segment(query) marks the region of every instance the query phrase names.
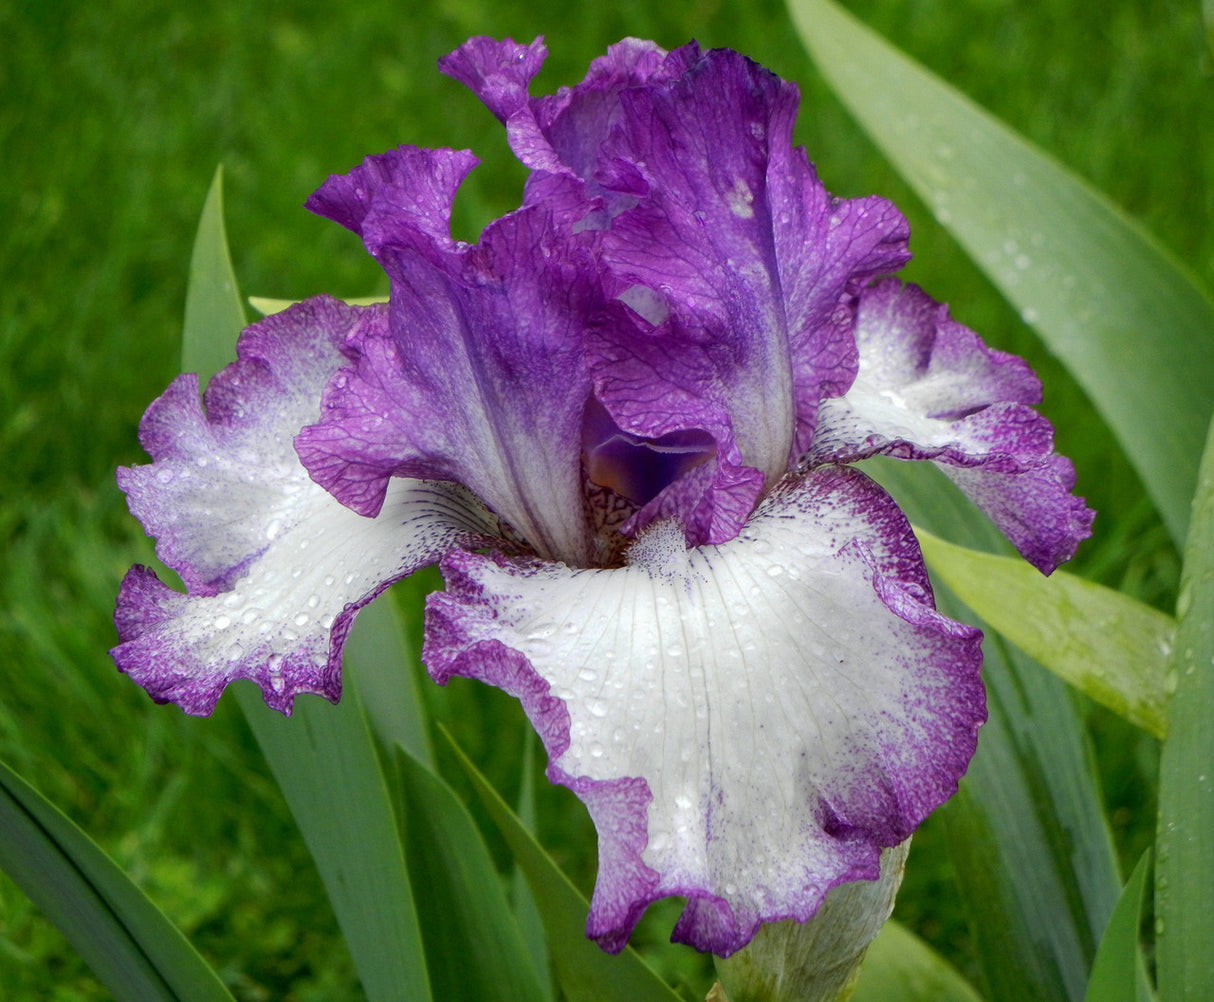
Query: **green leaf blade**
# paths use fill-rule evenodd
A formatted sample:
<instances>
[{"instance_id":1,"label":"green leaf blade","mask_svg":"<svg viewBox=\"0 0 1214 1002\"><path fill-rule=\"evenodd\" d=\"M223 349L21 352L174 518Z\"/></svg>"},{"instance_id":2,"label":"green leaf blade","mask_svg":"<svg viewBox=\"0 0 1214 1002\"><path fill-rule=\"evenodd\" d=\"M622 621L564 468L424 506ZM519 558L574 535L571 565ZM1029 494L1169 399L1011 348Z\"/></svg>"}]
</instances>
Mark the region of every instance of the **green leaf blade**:
<instances>
[{"instance_id":1,"label":"green leaf blade","mask_svg":"<svg viewBox=\"0 0 1214 1002\"><path fill-rule=\"evenodd\" d=\"M1122 892L1101 941L1083 1002L1150 1002L1150 992L1146 985L1139 939L1139 928L1147 876L1150 870L1150 850L1140 860Z\"/></svg>"},{"instance_id":2,"label":"green leaf blade","mask_svg":"<svg viewBox=\"0 0 1214 1002\"><path fill-rule=\"evenodd\" d=\"M15 773L0 763L0 866L71 942L106 988L119 1000L163 1000L169 1002L232 1002L232 995L174 925L91 839Z\"/></svg>"},{"instance_id":3,"label":"green leaf blade","mask_svg":"<svg viewBox=\"0 0 1214 1002\"><path fill-rule=\"evenodd\" d=\"M427 947L428 967L434 997L452 1002L514 1002L518 1000L540 1000L548 995L533 965L488 850L466 808L444 782L404 750L397 751L407 822L407 854Z\"/></svg>"},{"instance_id":4,"label":"green leaf blade","mask_svg":"<svg viewBox=\"0 0 1214 1002\"><path fill-rule=\"evenodd\" d=\"M1048 579L1023 561L959 547L922 530L916 530L931 571L986 622L1031 657L1098 702L1161 739L1166 732L1166 663L1173 644L1175 622L1171 617L1119 593L1058 570Z\"/></svg>"},{"instance_id":5,"label":"green leaf blade","mask_svg":"<svg viewBox=\"0 0 1214 1002\"><path fill-rule=\"evenodd\" d=\"M937 217L1074 374L1126 450L1178 546L1185 537L1201 447L1214 404L1214 304L1185 271L1144 232L1104 198L958 92L941 82L829 0L789 0L790 11L808 50L839 97Z\"/></svg>"},{"instance_id":6,"label":"green leaf blade","mask_svg":"<svg viewBox=\"0 0 1214 1002\"><path fill-rule=\"evenodd\" d=\"M1200 484L1194 500L1192 526L1185 553L1177 611L1178 621L1173 657L1169 669L1169 736L1162 749L1160 772L1160 807L1156 870L1156 953L1160 1000L1214 998L1214 858L1214 644L1214 428L1212 424L1201 465Z\"/></svg>"},{"instance_id":7,"label":"green leaf blade","mask_svg":"<svg viewBox=\"0 0 1214 1002\"><path fill-rule=\"evenodd\" d=\"M227 242L223 205L223 175L221 166L216 169L201 215L192 253L186 299L182 349L182 372L198 372L201 385L233 359L236 335L247 325Z\"/></svg>"},{"instance_id":8,"label":"green leaf blade","mask_svg":"<svg viewBox=\"0 0 1214 1002\"><path fill-rule=\"evenodd\" d=\"M297 697L293 717L287 718L265 707L256 688L242 684L232 687L313 857L370 1002L417 1002L431 998L424 947L394 809L373 738L352 678L346 674L342 701L336 707L314 697Z\"/></svg>"},{"instance_id":9,"label":"green leaf blade","mask_svg":"<svg viewBox=\"0 0 1214 1002\"><path fill-rule=\"evenodd\" d=\"M863 963L851 1002L981 1002L981 996L948 962L920 938L896 921L888 921L870 947Z\"/></svg>"}]
</instances>

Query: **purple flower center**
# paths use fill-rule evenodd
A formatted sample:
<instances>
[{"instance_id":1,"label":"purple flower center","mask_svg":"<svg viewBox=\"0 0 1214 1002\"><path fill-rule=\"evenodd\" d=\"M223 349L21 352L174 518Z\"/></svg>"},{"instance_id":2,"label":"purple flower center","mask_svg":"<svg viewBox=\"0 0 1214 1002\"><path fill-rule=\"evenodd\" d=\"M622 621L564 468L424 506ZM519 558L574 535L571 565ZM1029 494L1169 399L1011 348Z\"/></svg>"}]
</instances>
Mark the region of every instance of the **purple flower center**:
<instances>
[{"instance_id":1,"label":"purple flower center","mask_svg":"<svg viewBox=\"0 0 1214 1002\"><path fill-rule=\"evenodd\" d=\"M713 458L716 453L716 443L710 434L698 429L679 430L654 438L640 437L620 429L599 402L592 399L587 406L583 427L583 455L587 478L596 485L607 488L641 508L686 473Z\"/></svg>"}]
</instances>

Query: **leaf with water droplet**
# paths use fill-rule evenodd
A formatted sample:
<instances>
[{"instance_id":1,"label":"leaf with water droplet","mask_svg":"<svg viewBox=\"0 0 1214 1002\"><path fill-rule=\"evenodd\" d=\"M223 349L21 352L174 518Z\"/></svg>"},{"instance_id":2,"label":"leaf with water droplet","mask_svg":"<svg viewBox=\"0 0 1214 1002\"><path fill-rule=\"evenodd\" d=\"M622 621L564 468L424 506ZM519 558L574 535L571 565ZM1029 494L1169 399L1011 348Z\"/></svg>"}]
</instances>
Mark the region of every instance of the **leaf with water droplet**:
<instances>
[{"instance_id":1,"label":"leaf with water droplet","mask_svg":"<svg viewBox=\"0 0 1214 1002\"><path fill-rule=\"evenodd\" d=\"M917 528L924 555L933 574L939 577L973 610L1018 647L1095 700L1158 737L1166 734L1167 660L1176 625L1171 617L1120 593L1058 570L1048 579L1023 561L959 547Z\"/></svg>"},{"instance_id":2,"label":"leaf with water droplet","mask_svg":"<svg viewBox=\"0 0 1214 1002\"><path fill-rule=\"evenodd\" d=\"M1177 630L1168 676L1175 679L1175 690L1168 704L1169 736L1161 752L1158 860L1156 869L1157 969L1161 999L1214 999L1214 911L1209 904L1214 895L1214 793L1206 782L1210 765L1214 760L1214 728L1210 724L1210 711L1214 703L1214 427L1212 423L1201 465L1200 487L1194 499L1190 535L1185 547Z\"/></svg>"}]
</instances>

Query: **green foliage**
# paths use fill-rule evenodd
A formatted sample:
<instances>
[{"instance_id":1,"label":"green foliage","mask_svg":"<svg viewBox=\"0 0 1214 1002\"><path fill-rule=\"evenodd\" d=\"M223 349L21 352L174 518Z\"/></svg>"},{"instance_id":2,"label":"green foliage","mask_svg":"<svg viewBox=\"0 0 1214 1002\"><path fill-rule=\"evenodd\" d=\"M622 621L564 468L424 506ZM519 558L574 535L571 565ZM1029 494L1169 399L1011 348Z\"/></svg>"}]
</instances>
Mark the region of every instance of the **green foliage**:
<instances>
[{"instance_id":1,"label":"green foliage","mask_svg":"<svg viewBox=\"0 0 1214 1002\"><path fill-rule=\"evenodd\" d=\"M893 1000L929 1000L933 1002L981 1002L980 996L951 965L919 938L895 921L889 921L869 948L851 1002L889 1002Z\"/></svg>"},{"instance_id":2,"label":"green foliage","mask_svg":"<svg viewBox=\"0 0 1214 1002\"><path fill-rule=\"evenodd\" d=\"M1120 890L1120 879L1077 704L1061 681L990 635L983 644L989 718L980 733L979 747L956 796L940 810L987 997L992 999L1043 1000L1080 999L1099 938ZM957 492L946 490L944 477L926 465L885 460L869 467L916 524L953 535L971 548L1007 548L988 520ZM974 616L946 589L937 588L937 605L946 614L964 621Z\"/></svg>"},{"instance_id":3,"label":"green foliage","mask_svg":"<svg viewBox=\"0 0 1214 1002\"><path fill-rule=\"evenodd\" d=\"M527 879L536 900L545 929L558 982L569 1002L673 1002L677 998L629 946L617 956L605 954L582 934L589 904L466 755L452 742L459 762L473 782L476 791L509 845L516 863Z\"/></svg>"},{"instance_id":4,"label":"green foliage","mask_svg":"<svg viewBox=\"0 0 1214 1002\"><path fill-rule=\"evenodd\" d=\"M202 385L234 358L236 336L247 324L228 246L223 207L222 165L216 171L201 214L190 262L190 275L186 296L182 346L182 372L197 372Z\"/></svg>"},{"instance_id":5,"label":"green foliage","mask_svg":"<svg viewBox=\"0 0 1214 1002\"><path fill-rule=\"evenodd\" d=\"M1160 774L1160 808L1155 883L1158 980L1161 1002L1214 996L1214 910L1210 906L1214 896L1214 726L1211 722L1211 709L1214 705L1214 428L1212 424L1202 461L1177 610L1178 623L1174 648L1169 665L1169 737L1163 747Z\"/></svg>"},{"instance_id":6,"label":"green foliage","mask_svg":"<svg viewBox=\"0 0 1214 1002\"><path fill-rule=\"evenodd\" d=\"M1083 1002L1151 1002L1153 996L1146 981L1139 941L1139 930L1147 880L1150 869L1150 853L1146 852L1139 861L1125 887L1107 926L1095 959Z\"/></svg>"},{"instance_id":7,"label":"green foliage","mask_svg":"<svg viewBox=\"0 0 1214 1002\"><path fill-rule=\"evenodd\" d=\"M468 811L443 781L402 750L398 757L410 870L416 890L434 998L456 1002L513 1002L517 1000L540 1000L547 993L548 970L539 970L527 961L526 948L492 859Z\"/></svg>"},{"instance_id":8,"label":"green foliage","mask_svg":"<svg viewBox=\"0 0 1214 1002\"><path fill-rule=\"evenodd\" d=\"M1166 734L1166 667L1173 644L1176 620L1123 594L1059 570L1047 579L1019 558L1002 557L960 547L920 530L918 534L929 569L982 619L1019 648L1084 693L1160 738Z\"/></svg>"},{"instance_id":9,"label":"green foliage","mask_svg":"<svg viewBox=\"0 0 1214 1002\"><path fill-rule=\"evenodd\" d=\"M12 771L0 763L0 865L66 935L117 999L166 1002L231 1002L231 995L180 932L163 916L131 880L83 832Z\"/></svg>"}]
</instances>

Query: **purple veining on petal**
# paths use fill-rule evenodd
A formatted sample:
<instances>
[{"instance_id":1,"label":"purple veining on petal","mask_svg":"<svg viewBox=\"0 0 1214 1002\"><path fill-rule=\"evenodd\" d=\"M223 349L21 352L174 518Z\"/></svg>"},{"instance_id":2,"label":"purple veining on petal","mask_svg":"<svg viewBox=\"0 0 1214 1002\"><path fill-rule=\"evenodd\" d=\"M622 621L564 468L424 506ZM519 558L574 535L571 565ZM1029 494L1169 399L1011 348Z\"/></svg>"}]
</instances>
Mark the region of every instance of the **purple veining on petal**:
<instances>
[{"instance_id":1,"label":"purple veining on petal","mask_svg":"<svg viewBox=\"0 0 1214 1002\"><path fill-rule=\"evenodd\" d=\"M596 400L620 433L638 440L659 441L708 438L714 444L710 451L706 441L701 451L706 461L689 466L657 495L637 500L644 506L622 529L630 535L661 518L677 518L684 526L688 545L723 542L736 536L764 489L764 473L744 463L734 436L732 416L726 404L705 393L703 387L719 385L711 360L698 350L702 345L696 334L669 318L654 328L638 315L631 325L623 318L636 312L618 302L599 316L607 322L590 327L588 338Z\"/></svg>"},{"instance_id":2,"label":"purple veining on petal","mask_svg":"<svg viewBox=\"0 0 1214 1002\"><path fill-rule=\"evenodd\" d=\"M845 397L823 402L817 433L806 456L807 462L852 462L880 454L900 459L932 460L988 515L1028 561L1047 574L1073 555L1080 541L1089 536L1094 513L1071 492L1075 480L1071 463L1053 452L1053 428L1032 406L1040 401L1040 383L1022 359L986 347L973 332L949 318L947 309L914 286L887 279L866 290L861 299L856 334L860 357L859 374Z\"/></svg>"},{"instance_id":3,"label":"purple veining on petal","mask_svg":"<svg viewBox=\"0 0 1214 1002\"><path fill-rule=\"evenodd\" d=\"M320 216L331 219L358 234L371 254L377 257L382 246L392 244L415 233L442 250L454 248L449 229L452 201L459 186L478 161L469 151L401 146L382 155L368 157L346 175L332 175L306 201L305 206Z\"/></svg>"},{"instance_id":4,"label":"purple veining on petal","mask_svg":"<svg viewBox=\"0 0 1214 1002\"><path fill-rule=\"evenodd\" d=\"M531 170L557 174L568 173L590 182L599 146L617 115L619 95L623 89L667 79L680 68L669 63L666 52L653 43L629 37L609 47L605 55L593 60L582 83L562 89L553 95L530 98L527 87L546 57L546 49L539 37L526 47L509 39L501 41L475 36L438 62L441 71L465 84L507 128L508 139L515 154Z\"/></svg>"},{"instance_id":5,"label":"purple veining on petal","mask_svg":"<svg viewBox=\"0 0 1214 1002\"><path fill-rule=\"evenodd\" d=\"M529 82L539 71L547 55L547 49L540 36L528 44L518 43L509 38L500 41L486 36L473 36L438 61L438 70L467 86L503 124L529 104L528 89Z\"/></svg>"},{"instance_id":6,"label":"purple veining on petal","mask_svg":"<svg viewBox=\"0 0 1214 1002\"><path fill-rule=\"evenodd\" d=\"M613 324L591 342L597 396L625 431L649 438L693 428L707 430L718 439L718 456L733 483L741 466L759 470L770 487L809 440L820 398L844 392L855 374L856 359L851 330L856 292L873 275L899 267L907 260L905 220L890 204L879 199L841 201L830 198L791 139L797 90L735 53L719 50L702 55L691 45L671 55L685 62L682 75L621 91L614 126L604 134L595 176L605 187L620 178L637 205L615 216L603 237L604 259L624 300L652 325ZM713 485L723 498L724 481ZM591 134L601 124L586 122Z\"/></svg>"},{"instance_id":7,"label":"purple veining on petal","mask_svg":"<svg viewBox=\"0 0 1214 1002\"><path fill-rule=\"evenodd\" d=\"M940 468L994 523L1028 562L1046 574L1073 557L1080 542L1089 537L1095 512L1086 506L1084 499L1071 493L1075 483L1074 465L1065 457L1051 454L1038 465L1011 473L986 468L937 463Z\"/></svg>"},{"instance_id":8,"label":"purple veining on petal","mask_svg":"<svg viewBox=\"0 0 1214 1002\"><path fill-rule=\"evenodd\" d=\"M385 324L383 308L362 309L317 297L246 329L237 345L238 360L212 379L201 407L194 375L180 376L148 410L140 435L154 462L118 472L132 511L158 540L158 555L183 576L189 594L172 591L147 568L134 567L121 585L115 617L120 643L111 652L117 665L160 702L173 701L189 714L209 714L226 684L242 677L257 682L268 705L289 714L295 695L305 691L336 700L340 692L340 655L353 615L388 584L441 555L450 546L483 538L493 525L477 501L458 485L400 481L394 487L381 518L373 521L350 512L309 479L293 450L292 437L314 415L320 389L343 360L339 348L350 331Z\"/></svg>"},{"instance_id":9,"label":"purple veining on petal","mask_svg":"<svg viewBox=\"0 0 1214 1002\"><path fill-rule=\"evenodd\" d=\"M393 151L364 164L358 185L330 179L325 188L332 192L358 188L364 240L371 221L377 221L369 248L391 277L390 331L375 330L346 344L354 364L338 373L325 391L321 419L298 436L299 454L314 478L344 503L365 514L374 514L393 475L445 479L465 484L541 555L583 564L591 560L590 530L582 516L581 423L591 384L584 357L584 336L592 315L601 309L602 293L587 237L578 236L555 202L526 207L489 225L477 246L457 246L433 235L433 219L423 227L394 207L410 201L420 173L424 189L433 172L411 154ZM344 207L334 214L345 220L355 213ZM441 165L449 162L450 154L435 155Z\"/></svg>"},{"instance_id":10,"label":"purple veining on petal","mask_svg":"<svg viewBox=\"0 0 1214 1002\"><path fill-rule=\"evenodd\" d=\"M550 752L550 777L583 793L616 795L594 806L602 862L587 930L607 948L620 948L644 907L661 896L689 898L674 938L725 955L747 943L760 922L810 918L831 886L877 875L880 847L898 844L953 791L974 749L977 728L985 716L978 666L980 633L936 614L917 545L904 516L883 491L857 471L826 466L780 483L734 541L687 551L678 525L659 523L638 538L623 569L578 571L548 563L453 551L442 562L448 590L428 600L424 660L436 681L465 674L518 693Z\"/></svg>"},{"instance_id":11,"label":"purple veining on petal","mask_svg":"<svg viewBox=\"0 0 1214 1002\"><path fill-rule=\"evenodd\" d=\"M724 386L743 461L764 471L769 484L782 475L811 423L819 399L843 391L854 376L856 362L851 330L853 296L871 276L900 267L907 260L905 220L890 204L879 199L841 201L830 197L790 138L799 96L796 89L736 53L718 49L696 60L681 78L664 87L630 90L621 95L622 121L603 146L602 159L636 164L649 189L636 208L617 217L604 241L605 258L624 284L638 283L664 291L678 315L700 330L703 347Z\"/></svg>"}]
</instances>

